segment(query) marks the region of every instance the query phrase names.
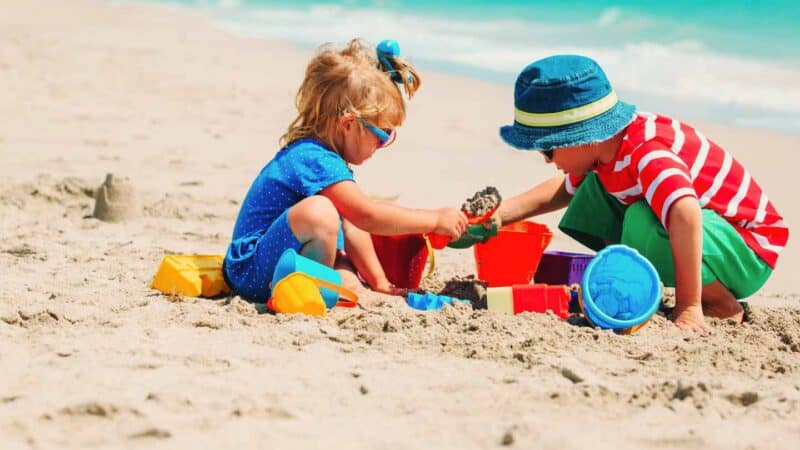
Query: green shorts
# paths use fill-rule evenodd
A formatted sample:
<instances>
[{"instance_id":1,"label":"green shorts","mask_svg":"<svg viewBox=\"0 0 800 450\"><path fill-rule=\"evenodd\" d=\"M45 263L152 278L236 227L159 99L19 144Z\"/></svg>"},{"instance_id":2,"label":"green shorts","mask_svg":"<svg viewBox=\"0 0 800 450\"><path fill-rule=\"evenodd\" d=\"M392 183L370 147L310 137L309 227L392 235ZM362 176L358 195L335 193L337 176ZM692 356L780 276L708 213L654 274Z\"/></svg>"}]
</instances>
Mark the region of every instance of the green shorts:
<instances>
[{"instance_id":1,"label":"green shorts","mask_svg":"<svg viewBox=\"0 0 800 450\"><path fill-rule=\"evenodd\" d=\"M653 264L665 286L674 287L675 281L674 268L668 234L644 199L627 207L605 191L594 173L589 173L576 191L559 225L560 230L596 252L608 244L621 243L635 249ZM703 209L703 235L702 284L706 285L718 280L739 299L750 296L760 289L771 275L772 269L749 248L733 226L713 210Z\"/></svg>"}]
</instances>

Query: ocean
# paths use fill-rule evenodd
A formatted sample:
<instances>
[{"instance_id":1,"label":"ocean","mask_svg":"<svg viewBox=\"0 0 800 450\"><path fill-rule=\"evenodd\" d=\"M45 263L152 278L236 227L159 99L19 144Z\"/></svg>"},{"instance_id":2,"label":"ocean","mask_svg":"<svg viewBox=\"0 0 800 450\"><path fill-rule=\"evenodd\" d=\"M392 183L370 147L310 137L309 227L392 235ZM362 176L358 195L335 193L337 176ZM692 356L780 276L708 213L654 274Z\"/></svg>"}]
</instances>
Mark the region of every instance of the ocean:
<instances>
[{"instance_id":1,"label":"ocean","mask_svg":"<svg viewBox=\"0 0 800 450\"><path fill-rule=\"evenodd\" d=\"M240 33L284 40L309 49L325 42L345 42L356 35L375 43L386 38L398 39L404 54L422 70L436 70L501 83L512 83L522 67L539 58L558 53L584 54L599 61L622 98L645 110L675 115L687 120L702 120L800 133L800 0L730 1L650 0L604 2L587 0L403 1L385 0L379 1L165 0L146 0L209 9L220 27Z\"/></svg>"}]
</instances>

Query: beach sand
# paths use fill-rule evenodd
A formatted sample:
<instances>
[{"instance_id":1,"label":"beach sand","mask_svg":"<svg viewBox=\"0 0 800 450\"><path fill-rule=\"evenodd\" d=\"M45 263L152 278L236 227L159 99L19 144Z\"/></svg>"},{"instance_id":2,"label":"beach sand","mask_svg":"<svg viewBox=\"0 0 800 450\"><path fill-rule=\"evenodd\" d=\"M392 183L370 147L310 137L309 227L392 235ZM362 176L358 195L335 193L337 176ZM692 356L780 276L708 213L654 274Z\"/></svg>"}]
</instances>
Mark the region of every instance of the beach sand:
<instances>
[{"instance_id":1,"label":"beach sand","mask_svg":"<svg viewBox=\"0 0 800 450\"><path fill-rule=\"evenodd\" d=\"M311 53L285 44L237 36L216 29L204 13L157 6L83 0L0 0L0 265L0 449L91 448L498 448L792 448L800 444L800 289L795 285L800 255L791 241L770 283L753 299L750 320L742 326L716 321L709 335L682 334L660 315L638 333L624 337L546 315L505 316L460 306L433 313L413 312L396 297L365 295L363 310L334 310L325 318L269 315L236 297L211 300L162 296L148 287L163 255L173 253L224 253L240 203L252 179L278 148L278 138L293 115L293 97ZM400 204L424 207L457 206L476 190L491 184L508 197L555 173L536 155L513 151L500 142L496 127L511 120L512 87L424 72L424 82L395 144L355 171L360 185L371 195L396 196ZM700 127L747 165L791 225L800 223L794 180L800 137L765 131L708 125ZM139 217L116 224L93 219L94 193L109 173L130 179L141 207ZM438 259L442 278L473 272L471 251L444 251ZM551 248L580 249L557 232ZM558 214L540 219L554 228Z\"/></svg>"}]
</instances>

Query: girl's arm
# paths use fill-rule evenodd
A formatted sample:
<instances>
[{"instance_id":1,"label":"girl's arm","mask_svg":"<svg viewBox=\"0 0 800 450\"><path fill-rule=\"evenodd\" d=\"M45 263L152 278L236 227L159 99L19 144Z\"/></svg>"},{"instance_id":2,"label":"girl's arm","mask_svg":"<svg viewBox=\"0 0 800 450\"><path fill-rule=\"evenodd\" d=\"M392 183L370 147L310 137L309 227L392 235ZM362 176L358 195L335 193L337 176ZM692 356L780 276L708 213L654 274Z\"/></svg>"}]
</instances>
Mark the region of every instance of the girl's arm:
<instances>
[{"instance_id":1,"label":"girl's arm","mask_svg":"<svg viewBox=\"0 0 800 450\"><path fill-rule=\"evenodd\" d=\"M369 233L355 226L347 220L343 220L343 224L345 240L345 250L349 259L370 287L375 291L395 295L399 295L403 294L404 290L395 287L389 282L379 261Z\"/></svg>"},{"instance_id":2,"label":"girl's arm","mask_svg":"<svg viewBox=\"0 0 800 450\"><path fill-rule=\"evenodd\" d=\"M462 212L452 208L445 208L437 210L411 209L387 203L377 202L370 199L351 181L341 181L322 190L321 194L331 200L344 219L348 220L357 227L367 232L380 235L421 234L431 232L446 235L453 239L459 238L467 228L467 218Z\"/></svg>"},{"instance_id":3,"label":"girl's arm","mask_svg":"<svg viewBox=\"0 0 800 450\"><path fill-rule=\"evenodd\" d=\"M558 175L541 183L530 190L502 202L495 216L500 219L499 225L503 223L513 223L534 216L561 209L567 206L572 197L566 190L565 175Z\"/></svg>"},{"instance_id":4,"label":"girl's arm","mask_svg":"<svg viewBox=\"0 0 800 450\"><path fill-rule=\"evenodd\" d=\"M693 197L683 197L675 202L668 211L669 237L670 245L672 250L675 273L675 288L676 304L673 316L676 325L683 329L694 331L703 331L708 329L704 320L701 299L702 287L701 274L702 252L702 213L698 200Z\"/></svg>"}]
</instances>

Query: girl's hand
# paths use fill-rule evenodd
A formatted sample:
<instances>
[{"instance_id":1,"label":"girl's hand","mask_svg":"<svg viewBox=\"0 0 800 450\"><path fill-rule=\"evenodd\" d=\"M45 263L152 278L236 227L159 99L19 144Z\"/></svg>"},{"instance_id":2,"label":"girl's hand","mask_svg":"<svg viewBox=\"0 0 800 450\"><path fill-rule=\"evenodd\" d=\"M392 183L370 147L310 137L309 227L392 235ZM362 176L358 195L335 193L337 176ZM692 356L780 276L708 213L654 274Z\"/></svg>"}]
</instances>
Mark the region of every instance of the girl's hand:
<instances>
[{"instance_id":1,"label":"girl's hand","mask_svg":"<svg viewBox=\"0 0 800 450\"><path fill-rule=\"evenodd\" d=\"M450 240L456 240L465 232L468 225L468 220L465 214L459 210L451 208L443 208L436 211L437 213L437 220L436 225L432 232L436 234L446 235L452 239Z\"/></svg>"},{"instance_id":2,"label":"girl's hand","mask_svg":"<svg viewBox=\"0 0 800 450\"><path fill-rule=\"evenodd\" d=\"M383 280L378 280L375 285L371 287L374 291L390 295L402 296L406 294L408 290L403 288L396 287L385 278L381 279Z\"/></svg>"}]
</instances>

